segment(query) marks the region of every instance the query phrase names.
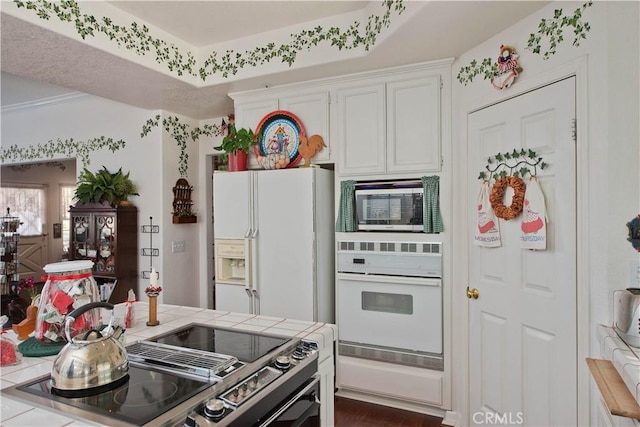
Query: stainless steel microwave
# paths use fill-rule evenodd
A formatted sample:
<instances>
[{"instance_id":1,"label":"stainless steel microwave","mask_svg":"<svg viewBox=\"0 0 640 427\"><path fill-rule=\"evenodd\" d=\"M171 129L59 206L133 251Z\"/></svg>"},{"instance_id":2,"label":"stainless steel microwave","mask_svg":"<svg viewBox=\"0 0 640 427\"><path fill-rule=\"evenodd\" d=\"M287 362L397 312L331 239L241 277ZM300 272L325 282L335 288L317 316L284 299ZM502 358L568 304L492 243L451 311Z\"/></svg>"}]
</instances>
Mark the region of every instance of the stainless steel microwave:
<instances>
[{"instance_id":1,"label":"stainless steel microwave","mask_svg":"<svg viewBox=\"0 0 640 427\"><path fill-rule=\"evenodd\" d=\"M395 181L393 182L361 183L356 185L355 192L355 197L358 231L390 231L423 232L423 187L421 181Z\"/></svg>"}]
</instances>

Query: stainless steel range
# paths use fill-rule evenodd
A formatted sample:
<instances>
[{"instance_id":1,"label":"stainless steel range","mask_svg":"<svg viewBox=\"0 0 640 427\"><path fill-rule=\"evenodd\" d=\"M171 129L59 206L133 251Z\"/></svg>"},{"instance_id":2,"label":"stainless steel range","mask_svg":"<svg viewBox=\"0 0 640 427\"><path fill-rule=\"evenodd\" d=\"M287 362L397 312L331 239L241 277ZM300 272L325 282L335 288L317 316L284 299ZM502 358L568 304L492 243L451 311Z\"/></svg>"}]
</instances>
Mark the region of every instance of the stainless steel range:
<instances>
[{"instance_id":1,"label":"stainless steel range","mask_svg":"<svg viewBox=\"0 0 640 427\"><path fill-rule=\"evenodd\" d=\"M254 333L209 326L194 323L151 339L132 343L126 347L130 365L127 379L95 394L85 395L62 396L52 389L49 375L3 390L6 394L41 407L58 411L105 425L167 426L241 426L292 425L301 421L308 425L320 425L319 379L314 376L317 371L317 343L296 338Z\"/></svg>"}]
</instances>

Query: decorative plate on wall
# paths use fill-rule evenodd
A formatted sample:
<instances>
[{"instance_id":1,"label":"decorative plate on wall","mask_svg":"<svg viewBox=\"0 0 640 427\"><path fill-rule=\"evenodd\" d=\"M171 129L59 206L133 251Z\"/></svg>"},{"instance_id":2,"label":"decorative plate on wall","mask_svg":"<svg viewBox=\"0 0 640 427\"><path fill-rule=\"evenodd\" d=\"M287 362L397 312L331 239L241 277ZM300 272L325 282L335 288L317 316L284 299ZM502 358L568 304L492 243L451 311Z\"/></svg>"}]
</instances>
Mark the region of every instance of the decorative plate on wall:
<instances>
[{"instance_id":1,"label":"decorative plate on wall","mask_svg":"<svg viewBox=\"0 0 640 427\"><path fill-rule=\"evenodd\" d=\"M256 147L256 154L258 161L264 169L275 169L290 168L296 165L300 161L299 148L301 136L305 136L305 129L298 117L288 111L282 110L278 110L268 114L261 120L256 129L256 132L259 136L258 143Z\"/></svg>"}]
</instances>

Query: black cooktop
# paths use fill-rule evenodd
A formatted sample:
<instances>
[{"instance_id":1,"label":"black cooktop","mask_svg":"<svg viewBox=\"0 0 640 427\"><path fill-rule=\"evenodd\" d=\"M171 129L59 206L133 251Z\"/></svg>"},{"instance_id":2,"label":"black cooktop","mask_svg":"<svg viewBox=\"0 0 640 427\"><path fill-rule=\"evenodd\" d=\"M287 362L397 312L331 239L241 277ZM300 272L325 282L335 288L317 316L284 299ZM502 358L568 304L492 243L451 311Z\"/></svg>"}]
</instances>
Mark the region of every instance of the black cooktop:
<instances>
[{"instance_id":1,"label":"black cooktop","mask_svg":"<svg viewBox=\"0 0 640 427\"><path fill-rule=\"evenodd\" d=\"M113 384L113 389L96 394L73 397L60 396L52 389L49 376L17 386L18 390L74 407L80 410L115 419L135 425L142 425L147 423L213 385L207 378L199 378L195 376L184 376L130 362L128 374L129 378L123 383ZM212 352L236 357L240 362L251 363L275 349L291 340L291 338L266 335L208 326L194 323L148 340L160 343ZM70 407L68 413L73 411Z\"/></svg>"},{"instance_id":2,"label":"black cooktop","mask_svg":"<svg viewBox=\"0 0 640 427\"><path fill-rule=\"evenodd\" d=\"M242 362L251 363L289 341L290 338L259 334L204 325L198 324L192 324L148 340L164 344L183 347L233 356Z\"/></svg>"},{"instance_id":3,"label":"black cooktop","mask_svg":"<svg viewBox=\"0 0 640 427\"><path fill-rule=\"evenodd\" d=\"M212 385L207 381L182 377L168 373L130 365L128 373L130 379L123 384L111 390L99 394L82 397L65 397L57 395L51 388L49 377L22 385L18 389L26 392L107 417L113 418L136 425L142 425L149 422L163 413L171 409Z\"/></svg>"}]
</instances>

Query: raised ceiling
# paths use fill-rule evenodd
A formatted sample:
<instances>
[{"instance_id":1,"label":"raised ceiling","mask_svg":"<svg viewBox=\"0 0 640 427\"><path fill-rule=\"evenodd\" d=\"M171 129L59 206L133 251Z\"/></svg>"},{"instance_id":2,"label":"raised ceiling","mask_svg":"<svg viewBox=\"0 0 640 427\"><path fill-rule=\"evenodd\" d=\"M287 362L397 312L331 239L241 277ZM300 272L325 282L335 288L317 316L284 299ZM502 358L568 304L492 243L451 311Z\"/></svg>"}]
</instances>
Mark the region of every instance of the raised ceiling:
<instances>
[{"instance_id":1,"label":"raised ceiling","mask_svg":"<svg viewBox=\"0 0 640 427\"><path fill-rule=\"evenodd\" d=\"M324 47L299 54L308 62L290 67L279 63L255 67L225 79L219 77L205 82L187 79L143 63L128 52L105 49L105 40L83 40L71 29L62 27L61 23L42 20L4 0L2 4L1 25L2 106L6 107L71 92L82 92L149 109L159 109L201 119L224 116L234 109L228 93L419 62L456 57L548 3L536 1L405 1L406 11L400 16L392 15L392 25L382 32L375 46L368 51L342 52L338 57ZM332 1L117 1L100 3L124 25L134 21L148 26L151 30L193 51L222 48L234 43L253 48L270 41L275 31L283 37L321 23L326 27L355 21L365 22L371 10L381 11L380 2ZM96 2L79 2L80 7L96 7Z\"/></svg>"}]
</instances>

